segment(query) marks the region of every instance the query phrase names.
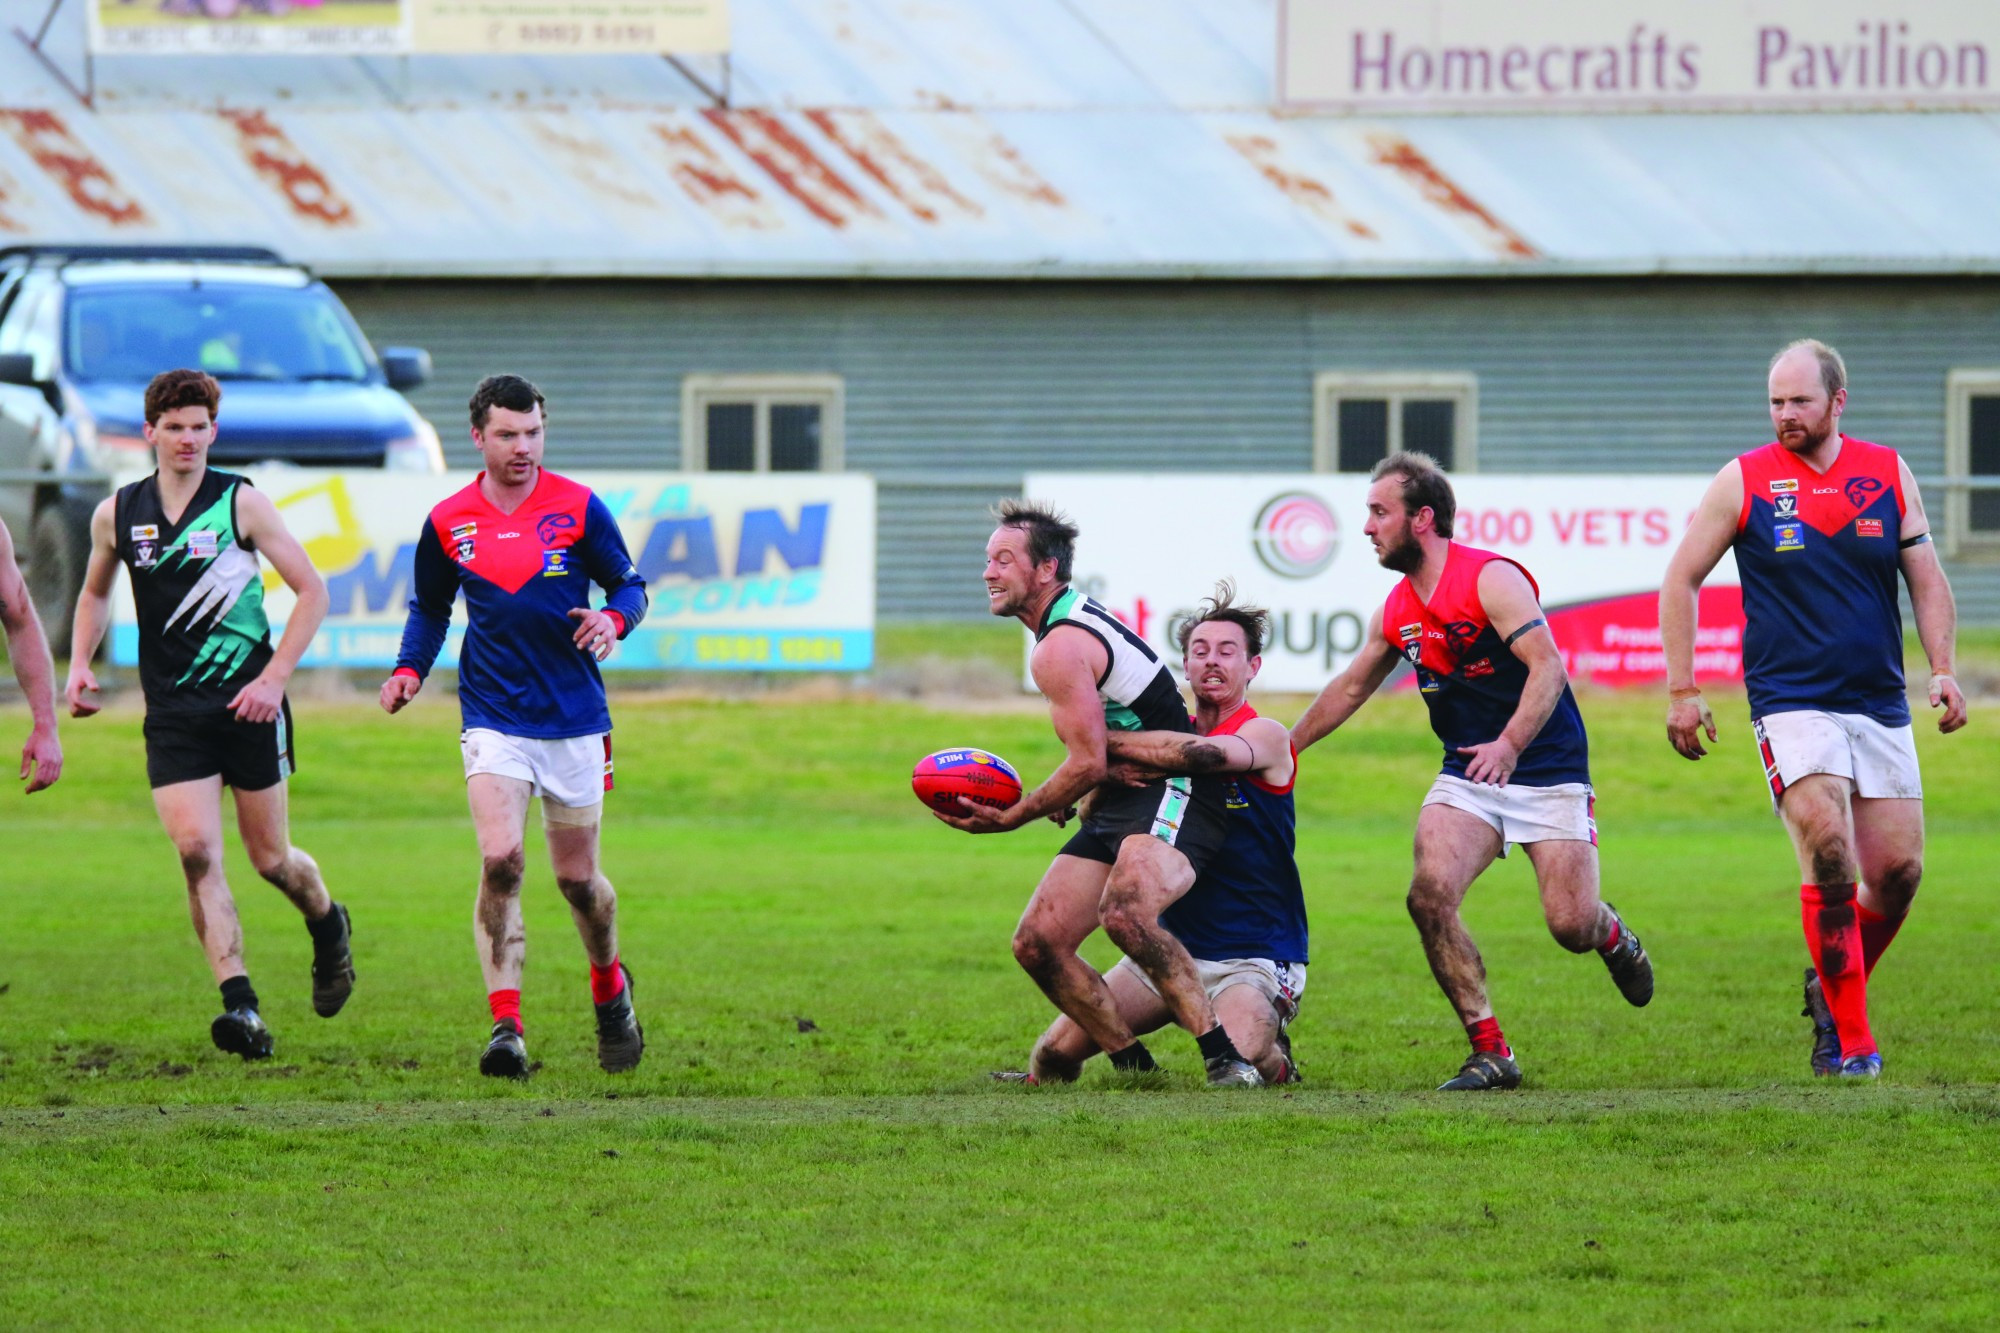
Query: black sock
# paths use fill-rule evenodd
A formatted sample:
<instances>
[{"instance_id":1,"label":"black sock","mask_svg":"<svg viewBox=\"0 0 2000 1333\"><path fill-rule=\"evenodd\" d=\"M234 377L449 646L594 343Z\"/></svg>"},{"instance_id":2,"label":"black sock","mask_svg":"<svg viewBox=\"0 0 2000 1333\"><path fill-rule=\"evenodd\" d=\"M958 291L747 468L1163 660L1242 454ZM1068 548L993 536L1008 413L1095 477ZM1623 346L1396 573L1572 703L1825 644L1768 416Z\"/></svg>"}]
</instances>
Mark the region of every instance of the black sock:
<instances>
[{"instance_id":1,"label":"black sock","mask_svg":"<svg viewBox=\"0 0 2000 1333\"><path fill-rule=\"evenodd\" d=\"M328 912L318 919L307 919L306 924L315 945L324 946L338 943L342 934L342 919L337 904L331 904Z\"/></svg>"},{"instance_id":2,"label":"black sock","mask_svg":"<svg viewBox=\"0 0 2000 1333\"><path fill-rule=\"evenodd\" d=\"M1132 1072L1157 1072L1159 1067L1142 1041L1136 1040L1122 1050L1109 1053L1110 1063L1118 1070Z\"/></svg>"},{"instance_id":3,"label":"black sock","mask_svg":"<svg viewBox=\"0 0 2000 1333\"><path fill-rule=\"evenodd\" d=\"M254 1010L258 1009L258 998L247 975L240 975L221 982L220 989L225 1010L247 1009Z\"/></svg>"},{"instance_id":4,"label":"black sock","mask_svg":"<svg viewBox=\"0 0 2000 1333\"><path fill-rule=\"evenodd\" d=\"M1218 1023L1215 1027L1197 1038L1199 1050L1205 1061L1221 1057L1242 1061L1242 1057L1222 1025Z\"/></svg>"}]
</instances>

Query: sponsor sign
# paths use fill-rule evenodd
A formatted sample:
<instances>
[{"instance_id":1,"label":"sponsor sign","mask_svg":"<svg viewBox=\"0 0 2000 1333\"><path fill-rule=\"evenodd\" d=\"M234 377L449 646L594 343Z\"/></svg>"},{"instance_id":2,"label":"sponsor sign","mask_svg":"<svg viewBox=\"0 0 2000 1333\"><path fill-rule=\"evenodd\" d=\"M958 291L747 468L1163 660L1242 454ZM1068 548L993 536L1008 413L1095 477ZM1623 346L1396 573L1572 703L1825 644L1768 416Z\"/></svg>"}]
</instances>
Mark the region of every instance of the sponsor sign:
<instances>
[{"instance_id":1,"label":"sponsor sign","mask_svg":"<svg viewBox=\"0 0 2000 1333\"><path fill-rule=\"evenodd\" d=\"M1074 582L1113 611L1178 671L1180 655L1172 640L1180 621L1227 576L1242 596L1271 610L1272 629L1257 690L1315 693L1350 660L1399 575L1382 568L1363 530L1368 479L1359 474L1167 475L1031 473L1025 494L1063 509L1080 525ZM1453 479L1459 505L1455 539L1517 559L1536 578L1554 635L1573 678L1611 685L1658 684L1666 676L1657 615L1657 593L1669 559L1710 478L1696 475L1515 476L1475 474ZM1700 596L1695 667L1704 681L1741 679L1742 609L1733 556L1725 555ZM1415 626L1389 626L1396 647L1410 657L1419 649ZM1315 515L1310 522L1280 517L1293 512ZM1294 553L1274 564L1272 548Z\"/></svg>"},{"instance_id":2,"label":"sponsor sign","mask_svg":"<svg viewBox=\"0 0 2000 1333\"><path fill-rule=\"evenodd\" d=\"M1532 0L1501 6L1486 0L1401 0L1396 4L1360 4L1350 0L1281 0L1278 65L1280 101L1296 106L1380 113L1478 111L1885 110L2000 106L2000 7L1985 0L1734 0L1688 5L1651 0Z\"/></svg>"},{"instance_id":3,"label":"sponsor sign","mask_svg":"<svg viewBox=\"0 0 2000 1333\"><path fill-rule=\"evenodd\" d=\"M103 54L134 55L217 54L274 55L722 53L730 50L728 0L160 0L88 0L90 50Z\"/></svg>"},{"instance_id":4,"label":"sponsor sign","mask_svg":"<svg viewBox=\"0 0 2000 1333\"><path fill-rule=\"evenodd\" d=\"M615 515L652 600L647 620L618 646L603 669L768 670L864 670L873 664L876 529L874 479L850 474L682 474L584 471L564 474L593 489ZM246 475L272 498L328 583L331 611L302 662L310 666L392 667L399 651L418 539L432 506L475 478L471 472L423 478L386 472L253 468ZM111 652L118 665L136 664L137 629L129 582L120 578L114 594ZM292 594L267 566L263 584L275 643L293 603ZM470 523L451 532L446 554L470 561L477 532ZM466 620L462 598L439 667L455 666ZM545 550L540 577L561 574L568 551ZM552 546L554 531L533 535Z\"/></svg>"}]
</instances>

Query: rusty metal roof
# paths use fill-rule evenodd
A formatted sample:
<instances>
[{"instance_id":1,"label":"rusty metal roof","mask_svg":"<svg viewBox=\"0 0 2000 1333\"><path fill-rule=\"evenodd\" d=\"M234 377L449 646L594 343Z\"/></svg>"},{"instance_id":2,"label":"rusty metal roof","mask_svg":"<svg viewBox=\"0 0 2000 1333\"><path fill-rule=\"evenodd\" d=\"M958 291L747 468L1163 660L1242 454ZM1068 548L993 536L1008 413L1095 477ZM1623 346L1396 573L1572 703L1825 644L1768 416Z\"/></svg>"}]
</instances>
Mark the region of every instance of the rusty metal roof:
<instances>
[{"instance_id":1,"label":"rusty metal roof","mask_svg":"<svg viewBox=\"0 0 2000 1333\"><path fill-rule=\"evenodd\" d=\"M95 106L85 107L12 35L0 37L0 244L17 239L261 242L331 275L541 275L1015 277L1232 277L1591 273L2000 272L2000 117L1995 114L1355 118L1279 114L1271 104L1275 13L1271 0L735 0L729 106L712 101L718 67L637 59L126 58L98 60ZM58 68L81 70L81 5L47 44Z\"/></svg>"}]
</instances>

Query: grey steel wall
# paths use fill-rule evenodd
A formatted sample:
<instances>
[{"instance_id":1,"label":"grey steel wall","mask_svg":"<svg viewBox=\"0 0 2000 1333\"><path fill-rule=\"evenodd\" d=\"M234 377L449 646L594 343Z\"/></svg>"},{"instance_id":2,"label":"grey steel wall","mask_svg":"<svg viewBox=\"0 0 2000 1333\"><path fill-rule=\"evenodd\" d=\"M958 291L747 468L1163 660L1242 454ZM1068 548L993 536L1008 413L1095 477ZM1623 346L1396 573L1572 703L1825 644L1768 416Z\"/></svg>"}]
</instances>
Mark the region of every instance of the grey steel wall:
<instances>
[{"instance_id":1,"label":"grey steel wall","mask_svg":"<svg viewBox=\"0 0 2000 1333\"><path fill-rule=\"evenodd\" d=\"M1490 471L1708 470L1770 437L1763 404L1765 361L1791 337L1820 336L1843 350L1853 379L1847 430L1902 450L1919 476L1941 473L1947 369L2000 365L2000 279L1663 279L1285 283L776 283L726 282L342 283L339 288L377 345L414 342L433 352L439 377L416 395L457 464L471 464L462 403L481 374L510 369L533 377L551 397L553 457L571 465L674 467L680 463L680 380L685 373L836 372L846 379L846 466L876 474L881 484L880 609L888 617L984 615L977 577L987 506L1033 469L1300 470L1311 467L1312 375L1321 369L1467 371L1479 376L1479 466ZM1967 623L2000 624L2000 565L1955 563L1951 571Z\"/></svg>"}]
</instances>

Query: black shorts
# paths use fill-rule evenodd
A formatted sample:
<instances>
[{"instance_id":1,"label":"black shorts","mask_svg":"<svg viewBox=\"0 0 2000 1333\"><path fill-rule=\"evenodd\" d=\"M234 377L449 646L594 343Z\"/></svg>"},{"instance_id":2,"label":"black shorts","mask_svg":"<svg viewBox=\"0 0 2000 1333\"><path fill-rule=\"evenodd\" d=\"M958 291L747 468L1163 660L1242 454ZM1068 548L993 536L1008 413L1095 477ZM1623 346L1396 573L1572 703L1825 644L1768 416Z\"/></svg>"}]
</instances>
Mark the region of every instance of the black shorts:
<instances>
[{"instance_id":1,"label":"black shorts","mask_svg":"<svg viewBox=\"0 0 2000 1333\"><path fill-rule=\"evenodd\" d=\"M1172 778L1138 787L1107 785L1098 789L1091 812L1060 853L1112 865L1125 838L1136 834L1156 836L1183 852L1198 875L1209 863L1225 840L1227 816L1224 781L1213 776Z\"/></svg>"},{"instance_id":2,"label":"black shorts","mask_svg":"<svg viewBox=\"0 0 2000 1333\"><path fill-rule=\"evenodd\" d=\"M153 788L220 775L225 785L240 791L261 791L282 782L295 771L292 722L288 700L281 704L280 718L266 723L241 722L226 708L171 712L148 712L144 721L148 779Z\"/></svg>"}]
</instances>

